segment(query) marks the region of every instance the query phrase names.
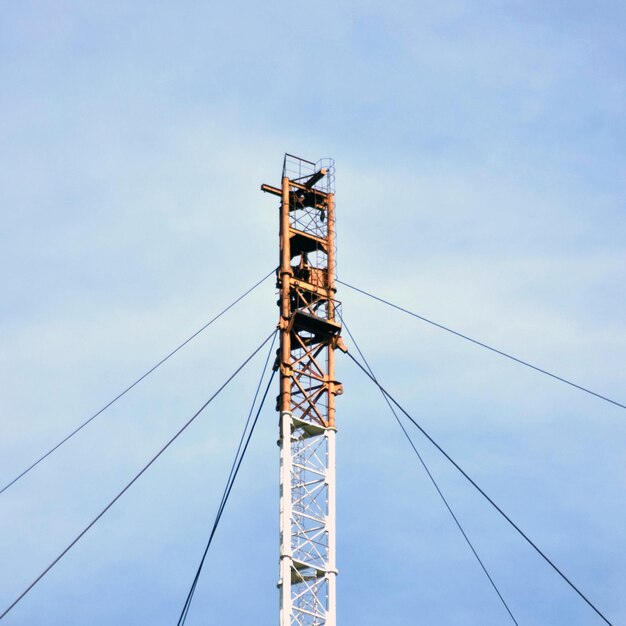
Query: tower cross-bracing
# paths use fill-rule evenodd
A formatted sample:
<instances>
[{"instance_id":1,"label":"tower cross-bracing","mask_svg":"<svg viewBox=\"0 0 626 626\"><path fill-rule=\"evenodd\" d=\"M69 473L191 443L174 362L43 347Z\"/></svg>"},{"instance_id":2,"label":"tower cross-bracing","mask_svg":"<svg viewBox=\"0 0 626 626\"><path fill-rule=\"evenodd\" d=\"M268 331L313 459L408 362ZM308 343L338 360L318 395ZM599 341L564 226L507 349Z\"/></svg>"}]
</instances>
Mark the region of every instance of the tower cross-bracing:
<instances>
[{"instance_id":1,"label":"tower cross-bracing","mask_svg":"<svg viewBox=\"0 0 626 626\"><path fill-rule=\"evenodd\" d=\"M334 352L337 347L343 349L338 318L338 303L335 299L335 251L334 165L330 159L314 163L286 154L284 161L281 188L262 185L262 190L280 196L280 261L277 273L280 342L278 359L280 371L280 391L277 404L280 426L280 564L279 568L280 626L336 626L335 443L335 397L342 393L342 385L335 380Z\"/></svg>"}]
</instances>

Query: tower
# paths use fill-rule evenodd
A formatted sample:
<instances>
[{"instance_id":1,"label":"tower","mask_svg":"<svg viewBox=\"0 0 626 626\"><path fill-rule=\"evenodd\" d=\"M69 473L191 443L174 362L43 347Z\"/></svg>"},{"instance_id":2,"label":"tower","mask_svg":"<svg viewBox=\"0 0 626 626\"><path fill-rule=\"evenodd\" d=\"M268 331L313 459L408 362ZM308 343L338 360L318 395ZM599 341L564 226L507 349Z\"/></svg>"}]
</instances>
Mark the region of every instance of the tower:
<instances>
[{"instance_id":1,"label":"tower","mask_svg":"<svg viewBox=\"0 0 626 626\"><path fill-rule=\"evenodd\" d=\"M280 626L336 626L335 439L335 396L342 394L342 385L335 380L335 348L344 349L340 337L339 304L335 299L335 251L334 163L329 158L315 163L287 154L284 159L281 189L262 184L262 190L280 197L280 261L277 273L280 343L279 355L280 389L277 404L280 428L280 564L279 568Z\"/></svg>"}]
</instances>

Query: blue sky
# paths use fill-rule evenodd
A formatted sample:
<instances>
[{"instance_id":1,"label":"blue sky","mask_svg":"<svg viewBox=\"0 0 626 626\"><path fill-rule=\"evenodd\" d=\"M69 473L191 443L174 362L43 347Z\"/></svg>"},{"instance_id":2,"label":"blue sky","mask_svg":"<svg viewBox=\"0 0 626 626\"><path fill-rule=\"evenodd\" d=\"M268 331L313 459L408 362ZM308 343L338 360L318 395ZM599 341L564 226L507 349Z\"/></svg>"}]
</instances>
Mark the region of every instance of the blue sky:
<instances>
[{"instance_id":1,"label":"blue sky","mask_svg":"<svg viewBox=\"0 0 626 626\"><path fill-rule=\"evenodd\" d=\"M6 4L0 24L0 166L2 299L0 332L1 420L0 476L5 480L99 407L277 263L276 204L257 190L261 182L277 183L285 150L312 160L331 155L337 164L338 273L341 278L624 402L625 317L626 83L626 10L622 2L437 2L198 3L186 2L25 2ZM624 412L341 289L344 316L379 377L415 416L617 625L626 621L623 581L626 574ZM376 392L344 357L337 369L347 391L338 404L339 624L487 626L508 623L506 616ZM260 357L5 620L8 624L173 624L177 618L216 508L260 367ZM0 604L6 606L199 406L273 327L277 313L270 281L0 499ZM268 404L220 528L190 614L189 624L277 624L277 418ZM416 433L417 442L521 624L592 625L602 622L507 528Z\"/></svg>"}]
</instances>

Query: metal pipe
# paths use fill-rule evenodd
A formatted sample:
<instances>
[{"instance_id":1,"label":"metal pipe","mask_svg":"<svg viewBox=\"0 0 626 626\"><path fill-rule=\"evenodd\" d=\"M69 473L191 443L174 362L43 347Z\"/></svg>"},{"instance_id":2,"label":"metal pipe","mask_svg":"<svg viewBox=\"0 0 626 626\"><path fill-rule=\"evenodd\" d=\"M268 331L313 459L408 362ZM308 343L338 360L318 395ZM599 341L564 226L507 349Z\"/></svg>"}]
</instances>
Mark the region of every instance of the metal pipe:
<instances>
[{"instance_id":1,"label":"metal pipe","mask_svg":"<svg viewBox=\"0 0 626 626\"><path fill-rule=\"evenodd\" d=\"M282 197L280 213L280 267L279 271L280 297L280 310L281 314L280 325L280 363L281 367L280 386L280 398L279 405L280 411L290 411L291 397L291 379L289 370L291 361L290 322L291 313L290 296L290 283L293 272L291 268L290 240L289 204L290 180L286 177L282 178Z\"/></svg>"}]
</instances>

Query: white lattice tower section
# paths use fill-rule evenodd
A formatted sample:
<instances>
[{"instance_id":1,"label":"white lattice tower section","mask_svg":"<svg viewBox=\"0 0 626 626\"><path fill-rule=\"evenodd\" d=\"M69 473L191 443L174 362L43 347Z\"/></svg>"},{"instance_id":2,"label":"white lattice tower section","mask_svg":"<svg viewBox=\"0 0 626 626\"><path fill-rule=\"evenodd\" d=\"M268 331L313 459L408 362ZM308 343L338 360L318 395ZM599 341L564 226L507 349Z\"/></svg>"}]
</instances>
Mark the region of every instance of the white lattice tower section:
<instances>
[{"instance_id":1,"label":"white lattice tower section","mask_svg":"<svg viewBox=\"0 0 626 626\"><path fill-rule=\"evenodd\" d=\"M281 416L282 433L281 442L281 561L279 586L281 593L281 626L331 626L336 624L336 603L335 524L335 430L314 425L294 418L290 412L284 412Z\"/></svg>"}]
</instances>

